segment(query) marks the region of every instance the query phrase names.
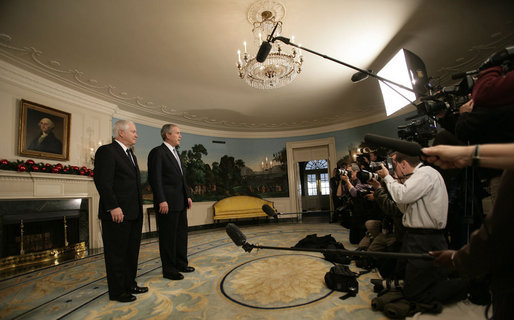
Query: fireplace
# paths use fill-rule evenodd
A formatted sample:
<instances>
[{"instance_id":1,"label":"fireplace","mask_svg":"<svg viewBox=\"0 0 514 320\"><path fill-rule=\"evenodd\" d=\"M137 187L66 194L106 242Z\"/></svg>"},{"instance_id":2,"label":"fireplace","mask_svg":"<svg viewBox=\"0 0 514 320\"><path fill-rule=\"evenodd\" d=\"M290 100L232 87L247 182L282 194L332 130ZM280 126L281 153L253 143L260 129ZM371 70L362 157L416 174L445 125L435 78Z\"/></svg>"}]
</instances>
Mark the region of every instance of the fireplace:
<instances>
[{"instance_id":1,"label":"fireplace","mask_svg":"<svg viewBox=\"0 0 514 320\"><path fill-rule=\"evenodd\" d=\"M1 235L0 258L62 248L83 242L87 248L88 238L88 211L88 199L80 198L73 199L50 199L28 200L0 200L0 229Z\"/></svg>"},{"instance_id":2,"label":"fireplace","mask_svg":"<svg viewBox=\"0 0 514 320\"><path fill-rule=\"evenodd\" d=\"M100 222L97 217L99 197L91 177L76 175L33 172L20 172L0 170L0 233L6 232L13 232L20 227L19 215L26 215L29 219L28 223L44 223L40 221L30 221L35 213L46 215L47 220L58 220L63 221L63 216L70 215L63 211L80 211L78 220L80 241L87 243L89 249L103 248ZM10 226L14 230L5 230L2 221L3 215L8 215L7 224L18 224L18 228ZM69 229L75 227L77 213L71 213L71 219L66 218ZM24 203L28 207L22 210L13 208ZM0 234L1 245L0 250L2 250L4 236ZM41 236L28 236L27 240L32 238ZM86 218L90 226L85 225ZM15 237L21 232L16 231ZM6 255L1 251L0 255ZM41 237L45 237L43 233Z\"/></svg>"},{"instance_id":3,"label":"fireplace","mask_svg":"<svg viewBox=\"0 0 514 320\"><path fill-rule=\"evenodd\" d=\"M98 210L98 203L99 197L91 177L75 175L32 172L21 172L0 170L0 279L4 276L27 271L40 267L56 264L72 259L80 259L93 249L97 249L103 246L102 242L100 221L96 217Z\"/></svg>"}]
</instances>

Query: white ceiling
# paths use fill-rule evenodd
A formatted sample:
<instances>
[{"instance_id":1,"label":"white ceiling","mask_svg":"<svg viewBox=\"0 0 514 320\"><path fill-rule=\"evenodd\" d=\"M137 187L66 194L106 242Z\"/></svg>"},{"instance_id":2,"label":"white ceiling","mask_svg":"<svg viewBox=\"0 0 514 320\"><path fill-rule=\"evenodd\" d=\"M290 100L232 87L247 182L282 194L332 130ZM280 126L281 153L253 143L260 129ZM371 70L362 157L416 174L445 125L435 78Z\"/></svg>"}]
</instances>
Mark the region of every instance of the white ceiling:
<instances>
[{"instance_id":1,"label":"white ceiling","mask_svg":"<svg viewBox=\"0 0 514 320\"><path fill-rule=\"evenodd\" d=\"M182 125L222 132L286 133L296 131L324 132L385 119L385 112L377 81L372 78L356 84L350 81L353 70L304 51L303 71L291 85L273 90L252 89L240 79L236 68L237 50L242 48L243 39L253 44L250 24L247 18L248 9L256 0L89 0L85 1L54 0L1 0L0 5L0 58L13 64L74 89L116 104L121 110ZM429 75L443 85L453 84L450 74L474 69L493 52L514 43L514 1L428 0L274 0L282 3L287 11L283 20L283 36L295 36L296 41L305 47L358 67L377 71L401 48L406 48L420 56L425 62ZM254 53L258 50L250 44L249 50Z\"/></svg>"}]
</instances>

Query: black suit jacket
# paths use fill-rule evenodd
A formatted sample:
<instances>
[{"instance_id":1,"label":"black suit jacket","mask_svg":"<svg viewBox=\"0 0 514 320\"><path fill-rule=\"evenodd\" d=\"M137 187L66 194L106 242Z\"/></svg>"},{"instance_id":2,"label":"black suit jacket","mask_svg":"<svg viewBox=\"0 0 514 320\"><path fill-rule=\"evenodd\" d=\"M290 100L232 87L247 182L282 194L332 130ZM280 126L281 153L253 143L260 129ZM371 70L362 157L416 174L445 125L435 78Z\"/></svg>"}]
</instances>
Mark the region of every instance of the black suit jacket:
<instances>
[{"instance_id":1,"label":"black suit jacket","mask_svg":"<svg viewBox=\"0 0 514 320\"><path fill-rule=\"evenodd\" d=\"M137 165L137 160L134 155L135 167L121 146L115 140L110 144L102 146L97 150L95 156L94 179L95 184L100 196L99 210L98 217L101 219L113 219L108 211L118 207L122 209L125 220L134 220L142 216L142 195L140 175L139 169Z\"/></svg>"},{"instance_id":2,"label":"black suit jacket","mask_svg":"<svg viewBox=\"0 0 514 320\"><path fill-rule=\"evenodd\" d=\"M148 179L153 193L155 210L158 210L160 202L167 201L169 210L174 211L180 211L186 209L188 204L187 200L190 196L189 190L185 178L185 171L183 175L176 159L168 147L164 143L159 146L152 149L148 157Z\"/></svg>"}]
</instances>

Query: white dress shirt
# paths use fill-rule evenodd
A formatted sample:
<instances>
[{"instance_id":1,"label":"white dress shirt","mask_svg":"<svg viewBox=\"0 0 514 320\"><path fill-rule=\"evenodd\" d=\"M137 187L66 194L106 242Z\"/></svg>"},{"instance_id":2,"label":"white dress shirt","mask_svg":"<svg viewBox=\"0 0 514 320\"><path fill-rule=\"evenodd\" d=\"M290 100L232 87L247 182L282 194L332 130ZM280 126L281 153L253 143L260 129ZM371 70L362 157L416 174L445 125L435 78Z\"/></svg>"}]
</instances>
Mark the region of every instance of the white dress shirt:
<instances>
[{"instance_id":1,"label":"white dress shirt","mask_svg":"<svg viewBox=\"0 0 514 320\"><path fill-rule=\"evenodd\" d=\"M411 228L442 229L446 228L448 208L448 196L446 187L443 179L437 170L429 166L424 166L420 163L415 168L412 175L402 184L398 182L389 175L384 178L384 180L393 200L397 203L398 207L403 214L402 222L405 227Z\"/></svg>"},{"instance_id":2,"label":"white dress shirt","mask_svg":"<svg viewBox=\"0 0 514 320\"><path fill-rule=\"evenodd\" d=\"M127 155L127 150L130 148L128 147L118 140L116 139L114 139L123 149Z\"/></svg>"},{"instance_id":3,"label":"white dress shirt","mask_svg":"<svg viewBox=\"0 0 514 320\"><path fill-rule=\"evenodd\" d=\"M179 165L180 170L182 171L181 162L179 156L178 158L178 153L175 148L168 143L164 141L163 143L165 144L174 156L176 159Z\"/></svg>"}]
</instances>

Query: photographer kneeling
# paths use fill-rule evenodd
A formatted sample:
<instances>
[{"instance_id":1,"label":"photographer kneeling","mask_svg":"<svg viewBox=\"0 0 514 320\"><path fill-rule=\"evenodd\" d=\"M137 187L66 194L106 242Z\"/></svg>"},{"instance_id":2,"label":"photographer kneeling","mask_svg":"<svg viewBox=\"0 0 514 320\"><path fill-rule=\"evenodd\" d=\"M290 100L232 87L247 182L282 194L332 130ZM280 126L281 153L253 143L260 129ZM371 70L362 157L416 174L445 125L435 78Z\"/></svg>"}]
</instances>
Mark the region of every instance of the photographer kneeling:
<instances>
[{"instance_id":1,"label":"photographer kneeling","mask_svg":"<svg viewBox=\"0 0 514 320\"><path fill-rule=\"evenodd\" d=\"M391 197L383 180L379 181L374 178L368 183L373 186L374 190L373 196L376 203L383 213L384 216L381 222L381 231L373 240L368 248L368 251L382 251L397 252L400 250L404 232L404 228L402 224L402 214L397 205ZM396 265L397 263L397 258L389 258L387 259L375 259L375 265L378 269L381 276L386 279L395 280L403 279L403 274L398 274Z\"/></svg>"},{"instance_id":2,"label":"photographer kneeling","mask_svg":"<svg viewBox=\"0 0 514 320\"><path fill-rule=\"evenodd\" d=\"M447 242L443 233L447 221L448 197L444 180L437 170L429 166L424 166L417 157L410 156L397 152L392 156L394 171L398 179L405 179L404 183L400 183L393 178L385 167L377 171L378 175L383 179L392 198L396 202L399 209L403 214L402 223L405 228L405 233L403 237L401 252L410 253L425 253L429 251L443 250L447 249ZM405 264L404 285L403 292L407 300L424 303L431 303L435 301L446 303L466 298L466 282L460 279L448 280L448 273L445 269L434 266L431 261L416 259L408 259Z\"/></svg>"}]
</instances>

